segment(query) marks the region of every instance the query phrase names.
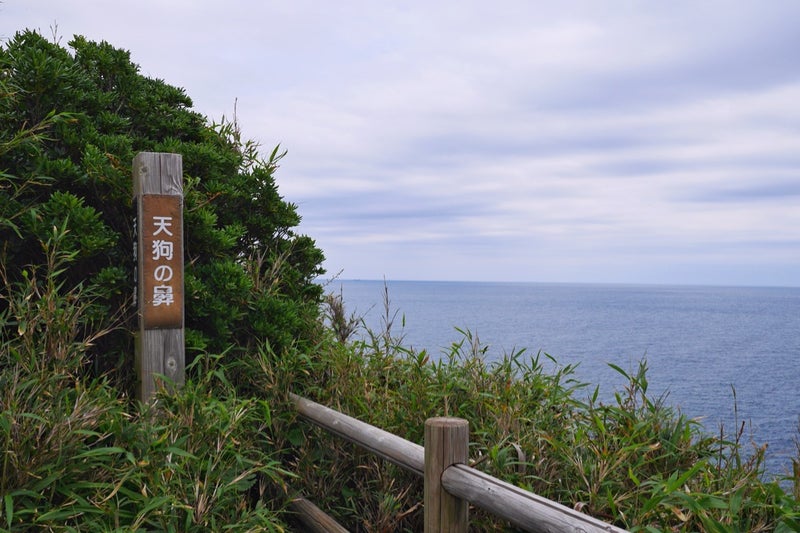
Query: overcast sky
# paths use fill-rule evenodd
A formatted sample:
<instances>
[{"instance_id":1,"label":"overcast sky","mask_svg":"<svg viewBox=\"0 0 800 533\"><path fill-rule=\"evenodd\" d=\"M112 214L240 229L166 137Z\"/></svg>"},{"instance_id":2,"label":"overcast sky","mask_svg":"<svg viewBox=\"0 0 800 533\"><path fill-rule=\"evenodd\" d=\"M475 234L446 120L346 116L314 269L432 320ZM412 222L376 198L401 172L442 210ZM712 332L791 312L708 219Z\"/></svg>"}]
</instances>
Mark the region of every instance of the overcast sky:
<instances>
[{"instance_id":1,"label":"overcast sky","mask_svg":"<svg viewBox=\"0 0 800 533\"><path fill-rule=\"evenodd\" d=\"M762 285L800 285L800 1L715 1L400 1L6 0L0 6L0 37L4 40L23 28L33 28L66 44L75 33L129 50L142 73L184 88L198 111L215 121L236 111L245 135L262 143L265 155L278 143L289 152L276 176L282 196L297 205L303 220L300 230L314 238L327 256L326 269L346 279L468 280Z\"/></svg>"}]
</instances>

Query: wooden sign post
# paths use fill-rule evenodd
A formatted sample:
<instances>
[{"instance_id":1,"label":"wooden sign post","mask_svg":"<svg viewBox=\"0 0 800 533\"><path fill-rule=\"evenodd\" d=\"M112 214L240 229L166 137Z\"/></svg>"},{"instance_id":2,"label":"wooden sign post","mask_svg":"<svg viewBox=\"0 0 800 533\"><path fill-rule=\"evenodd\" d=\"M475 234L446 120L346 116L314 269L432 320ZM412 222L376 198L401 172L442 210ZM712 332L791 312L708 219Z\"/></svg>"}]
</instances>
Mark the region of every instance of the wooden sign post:
<instances>
[{"instance_id":1,"label":"wooden sign post","mask_svg":"<svg viewBox=\"0 0 800 533\"><path fill-rule=\"evenodd\" d=\"M137 396L141 401L148 402L156 390L158 376L163 376L176 385L183 385L185 370L184 314L183 258L183 220L182 157L178 154L143 152L136 155L133 161L133 192L136 209L136 227L135 252L137 265L136 278L136 298L139 323L136 345Z\"/></svg>"}]
</instances>

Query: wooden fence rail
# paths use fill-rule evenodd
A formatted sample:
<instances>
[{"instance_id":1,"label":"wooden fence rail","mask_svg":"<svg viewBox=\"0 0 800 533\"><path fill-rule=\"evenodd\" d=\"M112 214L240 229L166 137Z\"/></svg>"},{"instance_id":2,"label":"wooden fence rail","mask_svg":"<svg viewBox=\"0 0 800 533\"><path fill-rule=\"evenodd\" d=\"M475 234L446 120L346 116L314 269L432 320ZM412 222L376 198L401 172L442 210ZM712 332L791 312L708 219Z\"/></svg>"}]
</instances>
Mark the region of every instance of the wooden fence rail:
<instances>
[{"instance_id":1,"label":"wooden fence rail","mask_svg":"<svg viewBox=\"0 0 800 533\"><path fill-rule=\"evenodd\" d=\"M468 431L466 421L452 418L432 418L425 422L425 447L415 444L390 433L302 397L290 393L291 399L300 415L317 425L397 465L423 477L425 481L425 533L466 533L468 529L467 506L471 503L507 521L525 531L538 533L567 532L583 532L587 533L610 532L625 533L621 529L502 481L465 465L468 442Z\"/></svg>"}]
</instances>

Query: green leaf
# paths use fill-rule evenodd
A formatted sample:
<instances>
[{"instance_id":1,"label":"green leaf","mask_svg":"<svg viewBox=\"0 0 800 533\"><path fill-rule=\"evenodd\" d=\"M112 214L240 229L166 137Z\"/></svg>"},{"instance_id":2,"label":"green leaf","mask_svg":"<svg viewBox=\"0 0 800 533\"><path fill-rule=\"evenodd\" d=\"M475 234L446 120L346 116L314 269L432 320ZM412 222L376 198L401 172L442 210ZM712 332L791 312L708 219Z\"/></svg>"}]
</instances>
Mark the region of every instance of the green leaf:
<instances>
[{"instance_id":1,"label":"green leaf","mask_svg":"<svg viewBox=\"0 0 800 533\"><path fill-rule=\"evenodd\" d=\"M670 493L674 492L680 488L686 481L692 477L701 469L705 466L705 461L698 461L689 470L678 476L678 472L673 473L667 481L665 489L665 492Z\"/></svg>"},{"instance_id":2,"label":"green leaf","mask_svg":"<svg viewBox=\"0 0 800 533\"><path fill-rule=\"evenodd\" d=\"M619 366L612 363L607 363L608 366L614 370L619 373L628 380L632 379L631 378L627 372L625 371L620 367Z\"/></svg>"},{"instance_id":3,"label":"green leaf","mask_svg":"<svg viewBox=\"0 0 800 533\"><path fill-rule=\"evenodd\" d=\"M7 527L10 529L12 524L13 516L13 497L9 494L4 495L4 503Z\"/></svg>"},{"instance_id":4,"label":"green leaf","mask_svg":"<svg viewBox=\"0 0 800 533\"><path fill-rule=\"evenodd\" d=\"M735 515L738 515L741 509L741 505L743 500L744 490L740 489L733 494L730 499L730 503L729 505L731 513Z\"/></svg>"},{"instance_id":5,"label":"green leaf","mask_svg":"<svg viewBox=\"0 0 800 533\"><path fill-rule=\"evenodd\" d=\"M174 446L170 446L166 448L167 453L170 453L180 457L185 457L194 460L198 459L196 456L185 450Z\"/></svg>"},{"instance_id":6,"label":"green leaf","mask_svg":"<svg viewBox=\"0 0 800 533\"><path fill-rule=\"evenodd\" d=\"M641 483L639 479L635 474L630 466L628 468L628 476L634 483L637 487L641 484Z\"/></svg>"},{"instance_id":7,"label":"green leaf","mask_svg":"<svg viewBox=\"0 0 800 533\"><path fill-rule=\"evenodd\" d=\"M138 511L136 522L140 522L152 511L169 503L171 499L167 496L161 496L150 499L149 502L143 508Z\"/></svg>"},{"instance_id":8,"label":"green leaf","mask_svg":"<svg viewBox=\"0 0 800 533\"><path fill-rule=\"evenodd\" d=\"M302 430L298 428L295 428L288 432L287 438L292 445L296 447L299 447L303 445L305 441L305 436Z\"/></svg>"},{"instance_id":9,"label":"green leaf","mask_svg":"<svg viewBox=\"0 0 800 533\"><path fill-rule=\"evenodd\" d=\"M110 447L105 447L89 450L79 454L74 458L79 459L100 456L109 455L126 454L126 449L119 447L114 446Z\"/></svg>"}]
</instances>

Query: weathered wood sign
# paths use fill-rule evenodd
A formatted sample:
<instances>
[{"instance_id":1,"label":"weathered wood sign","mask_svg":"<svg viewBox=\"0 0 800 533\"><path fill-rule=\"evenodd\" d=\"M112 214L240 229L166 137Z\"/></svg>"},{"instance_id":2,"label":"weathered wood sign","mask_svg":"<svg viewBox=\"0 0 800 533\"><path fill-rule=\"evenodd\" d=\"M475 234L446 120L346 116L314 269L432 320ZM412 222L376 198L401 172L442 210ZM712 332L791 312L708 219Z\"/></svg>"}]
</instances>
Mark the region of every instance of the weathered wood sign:
<instances>
[{"instance_id":1,"label":"weathered wood sign","mask_svg":"<svg viewBox=\"0 0 800 533\"><path fill-rule=\"evenodd\" d=\"M182 157L178 154L142 152L136 155L133 162L133 191L136 208L136 296L139 325L136 347L136 367L138 380L137 395L140 400L149 401L156 389L159 376L167 377L169 382L179 385L184 382L185 362L184 324L183 247L183 222Z\"/></svg>"},{"instance_id":2,"label":"weathered wood sign","mask_svg":"<svg viewBox=\"0 0 800 533\"><path fill-rule=\"evenodd\" d=\"M141 315L144 328L179 328L183 326L183 289L182 204L181 197L173 195L143 195L140 199L141 221L139 225L141 237L142 273L139 279L142 284Z\"/></svg>"}]
</instances>

